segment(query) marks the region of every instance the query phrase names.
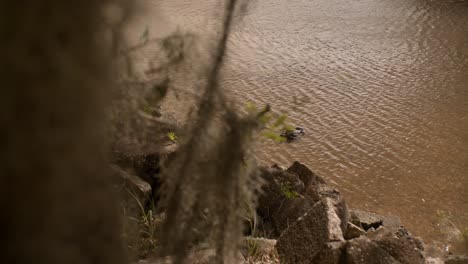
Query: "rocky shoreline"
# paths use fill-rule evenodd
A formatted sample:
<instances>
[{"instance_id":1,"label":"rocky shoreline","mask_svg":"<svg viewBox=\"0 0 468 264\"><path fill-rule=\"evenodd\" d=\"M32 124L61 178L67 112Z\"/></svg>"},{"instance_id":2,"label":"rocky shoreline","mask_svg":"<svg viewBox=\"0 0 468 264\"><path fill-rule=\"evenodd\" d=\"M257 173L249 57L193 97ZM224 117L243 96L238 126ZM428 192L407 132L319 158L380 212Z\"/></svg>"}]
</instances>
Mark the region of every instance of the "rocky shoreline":
<instances>
[{"instance_id":1,"label":"rocky shoreline","mask_svg":"<svg viewBox=\"0 0 468 264\"><path fill-rule=\"evenodd\" d=\"M246 244L238 263L331 264L381 264L392 263L422 264L429 263L436 264L445 263L449 264L468 263L467 256L442 256L434 257L428 256L423 241L413 235L403 227L398 216L383 216L368 212L349 208L340 192L328 185L324 179L316 174L305 165L296 161L288 168L282 168L276 164L271 167L260 167L260 176L264 183L259 196L253 230L251 225L247 233ZM120 155L112 169L117 179L116 185L123 195L127 214L137 217L141 214L141 207L158 198L160 183L159 175L163 163L171 158L176 148L171 147L159 153L131 156ZM207 249L193 252L193 263L210 263L210 256L215 253ZM167 260L140 260L139 263L172 263ZM135 203L135 197L142 202ZM134 194L129 197L128 190ZM158 212L163 216L163 212Z\"/></svg>"}]
</instances>

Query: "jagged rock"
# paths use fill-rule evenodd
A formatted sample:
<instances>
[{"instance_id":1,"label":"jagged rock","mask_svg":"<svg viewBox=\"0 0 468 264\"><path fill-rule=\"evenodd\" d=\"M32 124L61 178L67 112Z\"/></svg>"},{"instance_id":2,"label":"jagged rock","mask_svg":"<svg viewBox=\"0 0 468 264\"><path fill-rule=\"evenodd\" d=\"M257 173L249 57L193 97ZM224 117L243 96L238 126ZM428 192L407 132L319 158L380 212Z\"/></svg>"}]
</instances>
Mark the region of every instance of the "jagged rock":
<instances>
[{"instance_id":1,"label":"jagged rock","mask_svg":"<svg viewBox=\"0 0 468 264\"><path fill-rule=\"evenodd\" d=\"M319 202L324 198L328 198L332 201L335 208L337 214L341 221L340 227L343 233L346 233L347 224L349 219L349 210L344 198L339 191L324 183L318 183L316 184L311 184L305 189L304 197L309 198L314 202L317 198Z\"/></svg>"},{"instance_id":2,"label":"jagged rock","mask_svg":"<svg viewBox=\"0 0 468 264\"><path fill-rule=\"evenodd\" d=\"M357 226L362 228L366 231L367 231L371 228L377 229L377 228L383 224L383 222L384 218L382 216L372 213L356 209L352 209L350 213L350 222Z\"/></svg>"},{"instance_id":3,"label":"jagged rock","mask_svg":"<svg viewBox=\"0 0 468 264\"><path fill-rule=\"evenodd\" d=\"M445 262L445 264L468 264L468 256L464 255L466 256L450 256Z\"/></svg>"},{"instance_id":4,"label":"jagged rock","mask_svg":"<svg viewBox=\"0 0 468 264\"><path fill-rule=\"evenodd\" d=\"M273 237L280 235L276 246L282 263L316 263L320 264L357 263L379 263L421 264L425 263L423 243L401 227L400 218L393 216L384 216L353 209L350 216L345 200L342 195L304 165L296 161L292 166L285 171L278 167L262 170L262 176L266 183L263 193L260 198L258 213L263 223L274 231ZM285 193L284 185L290 193L295 193L290 198ZM347 243L343 238L349 239Z\"/></svg>"},{"instance_id":5,"label":"jagged rock","mask_svg":"<svg viewBox=\"0 0 468 264\"><path fill-rule=\"evenodd\" d=\"M346 224L348 220L348 209L343 197L339 192L327 185L323 179L314 173L304 165L296 161L286 171L277 166L269 169L263 169L261 174L266 183L263 189L264 191L259 200L258 212L265 226L270 226L274 229L266 233L271 233L271 238L277 238L283 230L306 212L317 202L326 197L331 199L336 209L337 214L342 221L341 227L343 234L346 230Z\"/></svg>"},{"instance_id":6,"label":"jagged rock","mask_svg":"<svg viewBox=\"0 0 468 264\"><path fill-rule=\"evenodd\" d=\"M309 210L313 207L313 205L310 200L302 197L297 197L293 198L285 199L282 204L280 210L276 211L272 216L273 220L272 222L278 235L279 236L283 230L287 229L291 225L299 218L305 214Z\"/></svg>"},{"instance_id":7,"label":"jagged rock","mask_svg":"<svg viewBox=\"0 0 468 264\"><path fill-rule=\"evenodd\" d=\"M387 252L374 242L364 236L348 241L346 248L346 264L400 264L400 262L394 258Z\"/></svg>"},{"instance_id":8,"label":"jagged rock","mask_svg":"<svg viewBox=\"0 0 468 264\"><path fill-rule=\"evenodd\" d=\"M406 229L400 228L397 232L393 232L389 231L379 233L373 240L375 243L387 252L394 258L403 264L425 264L424 247L423 243L420 239L415 237L409 233ZM381 230L385 230L383 227Z\"/></svg>"},{"instance_id":9,"label":"jagged rock","mask_svg":"<svg viewBox=\"0 0 468 264\"><path fill-rule=\"evenodd\" d=\"M340 228L341 221L336 212L333 200L329 198L325 198L317 203L305 214L285 230L281 234L278 240L277 247L282 263L305 263L314 263L314 259L317 255L327 243L344 241L342 231Z\"/></svg>"},{"instance_id":10,"label":"jagged rock","mask_svg":"<svg viewBox=\"0 0 468 264\"><path fill-rule=\"evenodd\" d=\"M310 185L325 184L325 182L321 177L317 175L306 166L303 164L297 161L296 161L286 170L289 172L294 173L299 176L299 179L303 182L306 187Z\"/></svg>"},{"instance_id":11,"label":"jagged rock","mask_svg":"<svg viewBox=\"0 0 468 264\"><path fill-rule=\"evenodd\" d=\"M290 173L286 171L272 168L273 169L262 169L261 176L265 181L266 183L262 189L263 191L259 198L259 202L257 211L264 225L264 229L268 226L272 228L272 230L264 230L268 238L277 238L284 229L291 223L292 223L305 213L307 209L311 208L313 204L299 195L304 189L302 181L300 181L297 175Z\"/></svg>"},{"instance_id":12,"label":"jagged rock","mask_svg":"<svg viewBox=\"0 0 468 264\"><path fill-rule=\"evenodd\" d=\"M345 254L344 254L346 243L347 242L340 241L338 242L331 242L324 245L319 252L314 258L312 262L312 263L317 264L333 264L344 263L345 259Z\"/></svg>"},{"instance_id":13,"label":"jagged rock","mask_svg":"<svg viewBox=\"0 0 468 264\"><path fill-rule=\"evenodd\" d=\"M296 174L304 184L305 188L304 193L304 197L309 198L313 202L317 202L326 197L333 199L334 204L337 209L337 213L342 221L341 229L345 234L349 216L348 209L347 205L343 197L340 192L328 185L323 178L317 175L306 166L296 160L286 171Z\"/></svg>"},{"instance_id":14,"label":"jagged rock","mask_svg":"<svg viewBox=\"0 0 468 264\"><path fill-rule=\"evenodd\" d=\"M359 237L364 234L366 233L363 229L357 226L352 223L348 222L348 223L345 235L345 239L348 240L353 239Z\"/></svg>"}]
</instances>

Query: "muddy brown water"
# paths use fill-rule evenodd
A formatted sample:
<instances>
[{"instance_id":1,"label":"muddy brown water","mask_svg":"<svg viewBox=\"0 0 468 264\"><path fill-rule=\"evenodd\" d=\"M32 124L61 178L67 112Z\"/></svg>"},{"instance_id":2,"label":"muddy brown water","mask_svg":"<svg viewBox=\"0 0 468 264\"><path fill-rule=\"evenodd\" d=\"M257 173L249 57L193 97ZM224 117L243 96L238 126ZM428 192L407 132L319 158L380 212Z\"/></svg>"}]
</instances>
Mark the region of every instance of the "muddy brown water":
<instances>
[{"instance_id":1,"label":"muddy brown water","mask_svg":"<svg viewBox=\"0 0 468 264\"><path fill-rule=\"evenodd\" d=\"M441 239L437 226L436 212L440 210L452 214L452 221L460 228L468 225L468 1L392 0L257 0L252 2L234 28L229 43L229 60L223 73L223 83L233 98L243 102L251 101L258 105L269 104L279 112L287 112L291 124L304 127L307 134L297 141L289 144L279 144L263 140L259 140L256 155L265 164L277 163L288 166L295 159L307 164L343 192L350 206L385 214L395 214L400 216L405 226L425 239ZM157 1L145 0L144 6L145 13L138 23L149 25L151 34L176 24L182 31L193 31L200 35L207 34L216 24L216 17L221 5L216 1L201 0L187 1Z\"/></svg>"}]
</instances>

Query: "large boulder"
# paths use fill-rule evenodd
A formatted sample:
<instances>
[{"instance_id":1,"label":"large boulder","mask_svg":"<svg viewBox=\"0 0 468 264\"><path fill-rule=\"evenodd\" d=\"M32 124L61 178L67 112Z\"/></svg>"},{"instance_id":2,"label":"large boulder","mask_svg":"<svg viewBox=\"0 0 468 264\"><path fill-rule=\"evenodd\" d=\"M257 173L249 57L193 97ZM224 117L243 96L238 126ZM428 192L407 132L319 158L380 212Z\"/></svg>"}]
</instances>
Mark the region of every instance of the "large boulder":
<instances>
[{"instance_id":1,"label":"large boulder","mask_svg":"<svg viewBox=\"0 0 468 264\"><path fill-rule=\"evenodd\" d=\"M355 264L363 263L404 264L421 264L425 263L423 242L401 227L400 219L395 216L383 216L359 210L353 210L349 213L347 205L342 195L304 165L295 161L292 166L285 170L277 166L270 169L263 169L262 176L266 183L259 201L258 213L263 224L270 227L274 238L278 237L276 246L282 263L295 263L340 264L344 263Z\"/></svg>"},{"instance_id":2,"label":"large boulder","mask_svg":"<svg viewBox=\"0 0 468 264\"><path fill-rule=\"evenodd\" d=\"M327 184L324 179L316 174L305 165L297 161L295 161L286 171L296 174L299 178L304 184L305 189L303 195L309 200L313 202L317 202L326 197L332 199L334 205L337 210L337 214L341 220L341 228L344 234L346 232L347 224L349 216L348 209L347 205L344 198L341 193Z\"/></svg>"},{"instance_id":3,"label":"large boulder","mask_svg":"<svg viewBox=\"0 0 468 264\"><path fill-rule=\"evenodd\" d=\"M346 255L345 254L344 255L345 251L346 242L342 241L337 241L339 242L330 242L325 244L314 258L312 262L312 263L317 264L339 264L344 263Z\"/></svg>"},{"instance_id":4,"label":"large boulder","mask_svg":"<svg viewBox=\"0 0 468 264\"><path fill-rule=\"evenodd\" d=\"M348 241L346 248L346 264L400 264L400 262L390 255L390 254L368 238L366 237L359 237L359 238Z\"/></svg>"},{"instance_id":5,"label":"large boulder","mask_svg":"<svg viewBox=\"0 0 468 264\"><path fill-rule=\"evenodd\" d=\"M340 227L342 221L338 216L332 199L328 198L324 198L313 206L310 210L286 229L282 233L278 240L277 247L282 263L315 263L314 259L329 242L343 242L344 240L342 231Z\"/></svg>"},{"instance_id":6,"label":"large boulder","mask_svg":"<svg viewBox=\"0 0 468 264\"><path fill-rule=\"evenodd\" d=\"M384 232L375 237L374 240L376 244L387 252L398 261L403 264L425 264L424 247L423 242L419 239L410 234L406 229L402 228L395 232Z\"/></svg>"},{"instance_id":7,"label":"large boulder","mask_svg":"<svg viewBox=\"0 0 468 264\"><path fill-rule=\"evenodd\" d=\"M304 184L306 186L314 185L319 184L325 184L325 182L321 177L317 175L306 166L303 164L297 161L295 161L287 170L288 172L293 173L299 176L299 178Z\"/></svg>"},{"instance_id":8,"label":"large boulder","mask_svg":"<svg viewBox=\"0 0 468 264\"><path fill-rule=\"evenodd\" d=\"M330 186L326 184L318 184L316 185L309 185L306 189L305 193L305 197L319 197L320 200L327 198L331 201L335 209L337 215L341 221L340 223L340 227L344 235L346 233L347 225L349 218L349 212L347 204L342 194L338 191Z\"/></svg>"},{"instance_id":9,"label":"large boulder","mask_svg":"<svg viewBox=\"0 0 468 264\"><path fill-rule=\"evenodd\" d=\"M343 197L340 193L325 183L323 179L314 173L304 165L296 161L286 171L277 166L267 169L261 169L261 176L265 183L262 193L259 198L259 205L257 211L266 229L271 228L263 232L270 238L277 238L286 228L312 208L314 204L325 198L329 197L341 222L340 226L343 232L346 231L348 219L348 211L347 206Z\"/></svg>"},{"instance_id":10,"label":"large boulder","mask_svg":"<svg viewBox=\"0 0 468 264\"><path fill-rule=\"evenodd\" d=\"M387 229L381 226L377 230L355 239L349 240L348 243L346 252L347 258L347 263L353 264L356 263L389 263L412 264L422 264L426 263L423 244L421 240L411 235L408 231L403 228L401 228L395 232L391 229Z\"/></svg>"},{"instance_id":11,"label":"large boulder","mask_svg":"<svg viewBox=\"0 0 468 264\"><path fill-rule=\"evenodd\" d=\"M267 169L263 168L261 170L261 176L265 183L262 189L262 193L259 197L257 212L261 219L263 225L261 228L266 237L273 238L277 238L284 229L295 221L309 209L312 207L313 203L301 196L304 189L303 183L296 175L280 169L274 168Z\"/></svg>"}]
</instances>

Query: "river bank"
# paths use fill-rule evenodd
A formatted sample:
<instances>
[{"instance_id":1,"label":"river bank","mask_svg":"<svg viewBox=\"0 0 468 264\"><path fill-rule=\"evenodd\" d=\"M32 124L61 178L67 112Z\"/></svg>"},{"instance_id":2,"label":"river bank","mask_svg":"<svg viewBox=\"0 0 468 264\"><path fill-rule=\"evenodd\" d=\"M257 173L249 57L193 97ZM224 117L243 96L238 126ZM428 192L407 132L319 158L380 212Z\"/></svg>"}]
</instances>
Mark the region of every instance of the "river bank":
<instances>
[{"instance_id":1,"label":"river bank","mask_svg":"<svg viewBox=\"0 0 468 264\"><path fill-rule=\"evenodd\" d=\"M435 243L425 244L421 239L411 234L397 216L389 215L380 215L356 209L349 208L342 194L326 183L325 179L317 175L306 166L295 161L289 168L285 169L277 165L259 168L259 176L264 182L255 211L251 214L246 215L246 240L237 263L281 263L293 264L302 263L338 263L343 264L360 263L365 264L374 263L443 264L465 263L468 258L457 255L468 252L468 240L454 240L447 244ZM141 204L148 204L148 199L155 199L155 194L161 192L160 172L161 166L150 166L170 160L175 148L166 148L162 153L122 158L117 162L124 168L114 168L115 176L120 179L120 187L125 185L125 190L131 190L135 195L130 197L124 192L126 199L126 217L142 218ZM216 253L209 249L202 249L194 246L193 254L188 263L209 263ZM157 246L141 254L137 258L144 257L137 263L149 263L153 264L172 263L169 256L162 259L154 258L154 253L159 251ZM157 243L159 231L158 226L164 218L164 210L150 217L155 223L152 240ZM130 165L134 170L134 175L128 171Z\"/></svg>"}]
</instances>

